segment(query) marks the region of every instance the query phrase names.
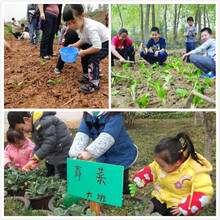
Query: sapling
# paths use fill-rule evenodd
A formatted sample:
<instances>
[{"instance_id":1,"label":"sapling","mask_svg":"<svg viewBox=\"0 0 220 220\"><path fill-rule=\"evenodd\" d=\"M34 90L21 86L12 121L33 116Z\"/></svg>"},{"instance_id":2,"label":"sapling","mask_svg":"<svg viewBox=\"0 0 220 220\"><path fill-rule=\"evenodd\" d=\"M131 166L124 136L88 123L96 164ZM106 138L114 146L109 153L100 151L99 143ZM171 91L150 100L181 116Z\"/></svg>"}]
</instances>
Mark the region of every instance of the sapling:
<instances>
[{"instance_id":1,"label":"sapling","mask_svg":"<svg viewBox=\"0 0 220 220\"><path fill-rule=\"evenodd\" d=\"M177 89L176 90L176 91L179 97L183 99L190 94L189 93L187 90L183 89L179 89L181 88Z\"/></svg>"},{"instance_id":2,"label":"sapling","mask_svg":"<svg viewBox=\"0 0 220 220\"><path fill-rule=\"evenodd\" d=\"M45 63L41 58L40 61L40 66L43 66Z\"/></svg>"},{"instance_id":3,"label":"sapling","mask_svg":"<svg viewBox=\"0 0 220 220\"><path fill-rule=\"evenodd\" d=\"M10 82L10 84L14 85L15 88L18 89L18 87L22 85L23 83L24 82L20 82L17 84L13 82Z\"/></svg>"},{"instance_id":4,"label":"sapling","mask_svg":"<svg viewBox=\"0 0 220 220\"><path fill-rule=\"evenodd\" d=\"M138 100L134 101L138 104L139 108L146 108L146 106L150 99L149 97L149 93L145 94L140 98L142 99Z\"/></svg>"}]
</instances>

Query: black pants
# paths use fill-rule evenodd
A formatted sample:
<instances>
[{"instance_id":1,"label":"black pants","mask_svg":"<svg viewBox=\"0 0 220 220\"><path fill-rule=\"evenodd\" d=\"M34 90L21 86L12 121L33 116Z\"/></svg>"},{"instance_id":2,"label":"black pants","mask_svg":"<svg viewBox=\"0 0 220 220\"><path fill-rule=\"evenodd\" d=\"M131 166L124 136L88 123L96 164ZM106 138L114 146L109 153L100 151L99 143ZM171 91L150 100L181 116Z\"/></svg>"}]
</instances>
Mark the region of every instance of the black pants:
<instances>
[{"instance_id":1,"label":"black pants","mask_svg":"<svg viewBox=\"0 0 220 220\"><path fill-rule=\"evenodd\" d=\"M45 161L45 166L47 170L47 177L57 175L61 178L67 179L67 164L52 165L46 162Z\"/></svg>"},{"instance_id":2,"label":"black pants","mask_svg":"<svg viewBox=\"0 0 220 220\"><path fill-rule=\"evenodd\" d=\"M57 25L57 21L58 17L55 15L45 12L45 16L46 20L42 20L42 28L43 32L41 41L40 50L40 56L42 57L50 55L54 54L53 53L53 43L56 30Z\"/></svg>"},{"instance_id":3,"label":"black pants","mask_svg":"<svg viewBox=\"0 0 220 220\"><path fill-rule=\"evenodd\" d=\"M159 200L158 201L155 197L150 200L152 201L154 205L154 209L153 212L157 212L164 216L175 216L171 213L172 209L171 208L167 208L167 207L166 203L164 203L162 204Z\"/></svg>"},{"instance_id":4,"label":"black pants","mask_svg":"<svg viewBox=\"0 0 220 220\"><path fill-rule=\"evenodd\" d=\"M129 177L129 168L128 168L124 170L124 175L123 190L123 194L129 194L130 192L128 184L129 185L130 184Z\"/></svg>"},{"instance_id":5,"label":"black pants","mask_svg":"<svg viewBox=\"0 0 220 220\"><path fill-rule=\"evenodd\" d=\"M20 32L14 32L16 33L12 33L17 40L22 34L21 32Z\"/></svg>"},{"instance_id":6,"label":"black pants","mask_svg":"<svg viewBox=\"0 0 220 220\"><path fill-rule=\"evenodd\" d=\"M68 30L65 35L64 47L66 47L70 44L72 44L76 43L79 39L78 34L76 33L77 32L71 29L68 29ZM56 66L56 68L59 68L57 69L62 70L64 66L65 62L63 61L62 60L60 55Z\"/></svg>"},{"instance_id":7,"label":"black pants","mask_svg":"<svg viewBox=\"0 0 220 220\"><path fill-rule=\"evenodd\" d=\"M119 54L126 60L128 60L128 56L130 61L135 61L135 55L134 48L131 44L130 46L127 46L126 49L121 50L117 49L116 49ZM118 59L117 57L112 54L114 53L111 53L111 66L114 66L114 59Z\"/></svg>"},{"instance_id":8,"label":"black pants","mask_svg":"<svg viewBox=\"0 0 220 220\"><path fill-rule=\"evenodd\" d=\"M92 54L88 54L82 57L81 58L81 62L83 70L83 74L86 76L89 75L89 79L92 80L98 80L99 78L99 65L100 61L107 57L108 53L108 41L105 41L107 42L102 43L102 48L101 50L97 52ZM91 47L93 45L88 44L84 44L84 49L87 49Z\"/></svg>"}]
</instances>

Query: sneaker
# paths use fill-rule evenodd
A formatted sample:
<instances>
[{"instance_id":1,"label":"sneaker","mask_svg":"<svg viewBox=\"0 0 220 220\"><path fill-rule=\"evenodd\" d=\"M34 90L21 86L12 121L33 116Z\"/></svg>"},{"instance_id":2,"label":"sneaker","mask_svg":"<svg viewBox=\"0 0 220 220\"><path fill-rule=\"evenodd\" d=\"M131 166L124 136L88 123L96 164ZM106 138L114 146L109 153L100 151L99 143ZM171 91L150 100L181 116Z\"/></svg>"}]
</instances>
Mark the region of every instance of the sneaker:
<instances>
[{"instance_id":1,"label":"sneaker","mask_svg":"<svg viewBox=\"0 0 220 220\"><path fill-rule=\"evenodd\" d=\"M89 83L89 79L87 77L83 76L82 78L78 78L77 81L80 83L84 84L88 84Z\"/></svg>"},{"instance_id":2,"label":"sneaker","mask_svg":"<svg viewBox=\"0 0 220 220\"><path fill-rule=\"evenodd\" d=\"M213 72L209 72L209 73L201 75L200 77L203 78L208 77L214 79L215 77L215 73Z\"/></svg>"},{"instance_id":3,"label":"sneaker","mask_svg":"<svg viewBox=\"0 0 220 220\"><path fill-rule=\"evenodd\" d=\"M48 56L43 56L44 59L48 60L52 59Z\"/></svg>"},{"instance_id":4,"label":"sneaker","mask_svg":"<svg viewBox=\"0 0 220 220\"><path fill-rule=\"evenodd\" d=\"M58 55L54 53L50 55L53 57L58 57Z\"/></svg>"},{"instance_id":5,"label":"sneaker","mask_svg":"<svg viewBox=\"0 0 220 220\"><path fill-rule=\"evenodd\" d=\"M54 71L56 74L61 74L61 71L57 68L55 68Z\"/></svg>"},{"instance_id":6,"label":"sneaker","mask_svg":"<svg viewBox=\"0 0 220 220\"><path fill-rule=\"evenodd\" d=\"M96 92L101 88L98 86L93 85L95 84L89 83L83 86L79 87L80 91L84 92L85 93L91 93Z\"/></svg>"}]
</instances>

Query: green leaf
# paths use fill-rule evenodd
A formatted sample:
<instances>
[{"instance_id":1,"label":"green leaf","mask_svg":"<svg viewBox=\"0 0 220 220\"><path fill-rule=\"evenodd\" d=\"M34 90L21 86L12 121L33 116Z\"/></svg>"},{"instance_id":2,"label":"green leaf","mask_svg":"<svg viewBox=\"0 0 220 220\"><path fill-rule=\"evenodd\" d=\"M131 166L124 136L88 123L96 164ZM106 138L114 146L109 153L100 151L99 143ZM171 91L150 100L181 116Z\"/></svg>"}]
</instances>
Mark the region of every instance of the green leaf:
<instances>
[{"instance_id":1,"label":"green leaf","mask_svg":"<svg viewBox=\"0 0 220 220\"><path fill-rule=\"evenodd\" d=\"M111 94L113 96L117 95L119 92L118 90L114 90L116 91L112 91Z\"/></svg>"}]
</instances>

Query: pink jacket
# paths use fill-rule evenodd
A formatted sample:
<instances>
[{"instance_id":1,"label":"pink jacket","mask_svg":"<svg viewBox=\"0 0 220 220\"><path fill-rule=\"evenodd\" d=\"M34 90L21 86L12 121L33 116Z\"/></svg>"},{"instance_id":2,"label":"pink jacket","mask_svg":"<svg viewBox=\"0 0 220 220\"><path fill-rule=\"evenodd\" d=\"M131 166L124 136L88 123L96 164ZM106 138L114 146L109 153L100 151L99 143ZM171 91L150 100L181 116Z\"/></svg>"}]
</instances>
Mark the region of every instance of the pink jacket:
<instances>
[{"instance_id":1,"label":"pink jacket","mask_svg":"<svg viewBox=\"0 0 220 220\"><path fill-rule=\"evenodd\" d=\"M5 149L4 154L4 167L9 163L11 162L13 167L18 169L22 169L22 167L28 163L32 156L32 153L34 149L35 144L28 138L25 138L25 140L24 144L21 148L17 148L12 144L8 144ZM31 168L35 169L39 166L38 165L37 163L36 166Z\"/></svg>"}]
</instances>

